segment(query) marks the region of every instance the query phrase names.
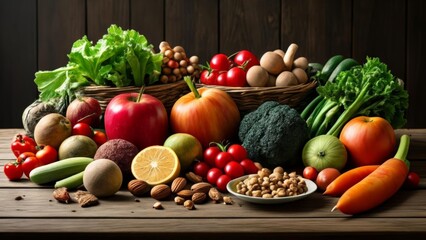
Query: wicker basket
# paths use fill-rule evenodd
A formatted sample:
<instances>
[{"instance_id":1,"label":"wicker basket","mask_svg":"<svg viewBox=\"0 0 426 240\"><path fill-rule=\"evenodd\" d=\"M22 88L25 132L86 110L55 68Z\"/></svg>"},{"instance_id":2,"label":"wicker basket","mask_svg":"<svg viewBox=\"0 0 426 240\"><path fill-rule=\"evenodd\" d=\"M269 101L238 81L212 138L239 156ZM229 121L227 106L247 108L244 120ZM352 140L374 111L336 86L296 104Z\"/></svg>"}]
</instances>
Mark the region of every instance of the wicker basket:
<instances>
[{"instance_id":1,"label":"wicker basket","mask_svg":"<svg viewBox=\"0 0 426 240\"><path fill-rule=\"evenodd\" d=\"M312 91L314 91L317 85L317 81L310 81L306 83L293 86L285 87L230 87L222 86L197 84L197 88L200 87L212 87L226 91L235 101L241 113L246 113L254 110L264 102L267 101L276 101L282 104L286 104L292 107L298 107Z\"/></svg>"},{"instance_id":2,"label":"wicker basket","mask_svg":"<svg viewBox=\"0 0 426 240\"><path fill-rule=\"evenodd\" d=\"M157 98L162 101L167 111L169 112L178 98L179 98L190 91L187 85L184 81L178 81L174 83L153 85L145 87L144 93L151 95ZM95 85L91 85L80 88L77 93L83 96L93 97L98 100L104 113L106 107L112 98L121 93L138 92L140 91L140 87L131 86L123 87L99 86Z\"/></svg>"}]
</instances>

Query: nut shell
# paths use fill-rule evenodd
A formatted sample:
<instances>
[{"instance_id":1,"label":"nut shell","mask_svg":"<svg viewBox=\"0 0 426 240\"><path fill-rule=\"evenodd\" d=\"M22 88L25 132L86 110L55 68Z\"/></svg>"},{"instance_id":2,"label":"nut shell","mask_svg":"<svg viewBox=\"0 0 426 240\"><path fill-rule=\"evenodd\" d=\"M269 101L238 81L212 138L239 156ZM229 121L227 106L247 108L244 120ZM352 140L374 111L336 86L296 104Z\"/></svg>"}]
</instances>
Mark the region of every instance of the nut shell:
<instances>
[{"instance_id":1,"label":"nut shell","mask_svg":"<svg viewBox=\"0 0 426 240\"><path fill-rule=\"evenodd\" d=\"M160 184L153 187L152 188L150 193L152 198L157 199L155 200L160 200L165 199L171 196L171 190L169 186L165 184Z\"/></svg>"},{"instance_id":2,"label":"nut shell","mask_svg":"<svg viewBox=\"0 0 426 240\"><path fill-rule=\"evenodd\" d=\"M191 186L191 190L195 193L201 192L207 194L212 186L210 183L204 182L198 182L200 183L196 183Z\"/></svg>"},{"instance_id":3,"label":"nut shell","mask_svg":"<svg viewBox=\"0 0 426 240\"><path fill-rule=\"evenodd\" d=\"M145 182L146 181L136 179L132 179L134 180L129 181L128 185L128 189L131 194L137 197L140 197L150 191L150 185Z\"/></svg>"},{"instance_id":4,"label":"nut shell","mask_svg":"<svg viewBox=\"0 0 426 240\"><path fill-rule=\"evenodd\" d=\"M192 200L195 204L199 204L204 203L207 197L207 195L205 193L201 192L197 192L192 195Z\"/></svg>"},{"instance_id":5,"label":"nut shell","mask_svg":"<svg viewBox=\"0 0 426 240\"><path fill-rule=\"evenodd\" d=\"M180 191L177 194L177 196L181 197L185 199L191 199L192 195L193 195L193 191L189 189L184 189Z\"/></svg>"},{"instance_id":6,"label":"nut shell","mask_svg":"<svg viewBox=\"0 0 426 240\"><path fill-rule=\"evenodd\" d=\"M172 193L176 193L184 189L187 183L187 180L185 178L181 177L176 177L178 178L174 179L171 185L171 189Z\"/></svg>"}]
</instances>

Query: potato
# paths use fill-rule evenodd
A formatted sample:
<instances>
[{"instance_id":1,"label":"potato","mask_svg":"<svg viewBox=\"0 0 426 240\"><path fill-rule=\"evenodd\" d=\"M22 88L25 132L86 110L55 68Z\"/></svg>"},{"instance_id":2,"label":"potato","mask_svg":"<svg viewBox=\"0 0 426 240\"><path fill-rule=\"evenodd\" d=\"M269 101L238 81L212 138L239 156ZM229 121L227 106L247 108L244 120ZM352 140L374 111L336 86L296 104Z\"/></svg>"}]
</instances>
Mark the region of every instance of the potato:
<instances>
[{"instance_id":1,"label":"potato","mask_svg":"<svg viewBox=\"0 0 426 240\"><path fill-rule=\"evenodd\" d=\"M257 65L250 67L246 74L246 79L249 86L254 87L262 87L266 85L268 81L269 77L269 75L267 71L262 67L258 65Z\"/></svg>"},{"instance_id":2,"label":"potato","mask_svg":"<svg viewBox=\"0 0 426 240\"><path fill-rule=\"evenodd\" d=\"M298 81L296 77L292 72L288 71L283 71L282 73L277 76L276 82L276 86L282 87L286 86L290 86L297 85L298 83Z\"/></svg>"},{"instance_id":3,"label":"potato","mask_svg":"<svg viewBox=\"0 0 426 240\"><path fill-rule=\"evenodd\" d=\"M306 72L301 68L294 68L292 71L292 72L295 76L297 79L299 84L303 84L307 82L308 78L308 76Z\"/></svg>"},{"instance_id":4,"label":"potato","mask_svg":"<svg viewBox=\"0 0 426 240\"><path fill-rule=\"evenodd\" d=\"M274 52L281 56L283 59L285 55L285 52L281 49L277 49L272 52Z\"/></svg>"},{"instance_id":5,"label":"potato","mask_svg":"<svg viewBox=\"0 0 426 240\"><path fill-rule=\"evenodd\" d=\"M276 85L276 76L271 74L268 74L269 76L266 86L267 87L275 87Z\"/></svg>"},{"instance_id":6,"label":"potato","mask_svg":"<svg viewBox=\"0 0 426 240\"><path fill-rule=\"evenodd\" d=\"M309 62L308 62L307 58L303 57L298 57L300 58L295 59L293 63L293 67L296 68L303 68L301 69L306 70L308 67Z\"/></svg>"},{"instance_id":7,"label":"potato","mask_svg":"<svg viewBox=\"0 0 426 240\"><path fill-rule=\"evenodd\" d=\"M280 74L284 69L285 67L283 59L280 55L274 52L270 51L268 51L263 54L260 60L260 66L261 66L267 71L271 74L276 75Z\"/></svg>"}]
</instances>

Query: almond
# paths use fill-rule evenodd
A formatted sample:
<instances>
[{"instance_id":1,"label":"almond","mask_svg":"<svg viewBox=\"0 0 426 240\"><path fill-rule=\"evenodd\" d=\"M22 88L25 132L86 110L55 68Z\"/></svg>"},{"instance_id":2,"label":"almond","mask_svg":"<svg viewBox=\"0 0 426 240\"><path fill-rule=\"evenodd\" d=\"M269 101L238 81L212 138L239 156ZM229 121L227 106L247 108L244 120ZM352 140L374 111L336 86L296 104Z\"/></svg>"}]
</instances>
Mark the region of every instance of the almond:
<instances>
[{"instance_id":1,"label":"almond","mask_svg":"<svg viewBox=\"0 0 426 240\"><path fill-rule=\"evenodd\" d=\"M150 186L145 181L136 179L132 179L134 180L129 181L128 185L128 189L132 194L133 195L137 197L141 197L142 196L150 190Z\"/></svg>"},{"instance_id":2,"label":"almond","mask_svg":"<svg viewBox=\"0 0 426 240\"><path fill-rule=\"evenodd\" d=\"M197 193L193 193L192 197L192 201L196 204L200 204L204 202L205 202L206 198L206 194L202 192L195 192Z\"/></svg>"},{"instance_id":3,"label":"almond","mask_svg":"<svg viewBox=\"0 0 426 240\"><path fill-rule=\"evenodd\" d=\"M164 184L160 184L153 187L152 188L150 194L151 192L151 197L157 200L161 200L170 197L171 193L172 193L170 188L168 185Z\"/></svg>"},{"instance_id":4,"label":"almond","mask_svg":"<svg viewBox=\"0 0 426 240\"><path fill-rule=\"evenodd\" d=\"M200 192L207 194L212 186L210 183L204 182L198 182L200 183L196 183L191 186L191 190L195 193Z\"/></svg>"},{"instance_id":5,"label":"almond","mask_svg":"<svg viewBox=\"0 0 426 240\"><path fill-rule=\"evenodd\" d=\"M177 194L178 196L183 198L186 199L191 199L192 195L193 195L193 191L189 189L184 189L180 191Z\"/></svg>"},{"instance_id":6,"label":"almond","mask_svg":"<svg viewBox=\"0 0 426 240\"><path fill-rule=\"evenodd\" d=\"M176 193L184 189L187 183L187 180L185 178L181 177L177 177L176 180L175 178L171 185L171 189L172 193Z\"/></svg>"},{"instance_id":7,"label":"almond","mask_svg":"<svg viewBox=\"0 0 426 240\"><path fill-rule=\"evenodd\" d=\"M185 173L187 174L185 175L188 180L194 183L198 183L203 181L201 180L203 180L201 176L198 175L193 172L187 172L189 173Z\"/></svg>"}]
</instances>

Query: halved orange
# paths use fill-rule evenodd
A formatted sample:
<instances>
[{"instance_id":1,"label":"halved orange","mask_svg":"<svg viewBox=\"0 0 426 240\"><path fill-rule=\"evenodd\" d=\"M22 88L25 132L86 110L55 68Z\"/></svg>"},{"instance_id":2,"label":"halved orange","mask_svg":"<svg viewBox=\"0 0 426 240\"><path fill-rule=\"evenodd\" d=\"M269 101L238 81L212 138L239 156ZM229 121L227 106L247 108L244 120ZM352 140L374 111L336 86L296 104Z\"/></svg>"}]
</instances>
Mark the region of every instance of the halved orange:
<instances>
[{"instance_id":1,"label":"halved orange","mask_svg":"<svg viewBox=\"0 0 426 240\"><path fill-rule=\"evenodd\" d=\"M172 148L163 146L156 145L145 148L136 155L133 160L131 166L131 171L133 175L136 179L143 180L152 186L164 183L169 183L177 177L179 176L181 167L178 157Z\"/></svg>"}]
</instances>

